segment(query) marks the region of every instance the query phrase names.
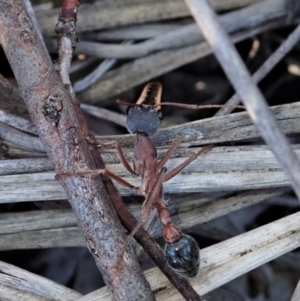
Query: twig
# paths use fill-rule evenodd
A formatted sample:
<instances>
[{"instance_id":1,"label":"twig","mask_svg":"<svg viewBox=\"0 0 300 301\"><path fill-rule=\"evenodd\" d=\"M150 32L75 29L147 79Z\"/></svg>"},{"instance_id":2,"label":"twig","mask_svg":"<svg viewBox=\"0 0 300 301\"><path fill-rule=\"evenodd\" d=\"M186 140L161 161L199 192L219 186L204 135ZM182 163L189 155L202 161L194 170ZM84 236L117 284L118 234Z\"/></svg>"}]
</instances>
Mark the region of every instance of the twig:
<instances>
[{"instance_id":1,"label":"twig","mask_svg":"<svg viewBox=\"0 0 300 301\"><path fill-rule=\"evenodd\" d=\"M117 61L114 57L113 59L107 59L105 60L96 68L89 74L84 78L74 84L74 91L77 93L82 92L82 91L87 89L92 85L98 81L104 74L114 66ZM121 44L127 45L132 43L131 39L130 41L126 41Z\"/></svg>"},{"instance_id":2,"label":"twig","mask_svg":"<svg viewBox=\"0 0 300 301\"><path fill-rule=\"evenodd\" d=\"M74 89L75 93L78 93L83 91L87 89L103 76L103 74L109 70L113 67L117 60L115 59L106 59L96 68L89 74L84 78L78 81L74 84Z\"/></svg>"},{"instance_id":3,"label":"twig","mask_svg":"<svg viewBox=\"0 0 300 301\"><path fill-rule=\"evenodd\" d=\"M99 118L110 121L123 127L126 127L126 116L123 114L116 113L112 111L102 108L98 108L98 107L85 104L82 104L80 105L84 112L88 113L88 114L96 117ZM1 114L1 110L0 113Z\"/></svg>"},{"instance_id":4,"label":"twig","mask_svg":"<svg viewBox=\"0 0 300 301\"><path fill-rule=\"evenodd\" d=\"M255 83L259 83L276 65L288 52L292 50L292 49L299 40L300 38L300 24L296 28L280 46L264 63L252 76L252 78ZM240 98L238 94L234 94L226 103L226 105L238 105L240 102ZM213 116L220 116L225 115L230 113L235 109L227 107L223 107Z\"/></svg>"},{"instance_id":5,"label":"twig","mask_svg":"<svg viewBox=\"0 0 300 301\"><path fill-rule=\"evenodd\" d=\"M56 26L56 32L59 36L58 47L58 62L56 66L61 79L65 87L69 92L72 98L74 98L75 94L72 87L69 75L69 71L71 63L72 56L78 39L76 29L77 14L79 3L77 0L63 0L62 8L62 12L59 18L59 21Z\"/></svg>"},{"instance_id":6,"label":"twig","mask_svg":"<svg viewBox=\"0 0 300 301\"><path fill-rule=\"evenodd\" d=\"M163 24L157 23L159 24L145 24L135 25L103 31L95 33L93 32L82 36L82 40L104 40L108 41L115 40L143 40L148 39L181 27L181 25L176 23L171 23Z\"/></svg>"},{"instance_id":7,"label":"twig","mask_svg":"<svg viewBox=\"0 0 300 301\"><path fill-rule=\"evenodd\" d=\"M87 170L96 168L92 155L86 142L86 138L71 102L71 98L63 86L43 48L26 13L21 0L10 1L6 0L0 0L0 41L10 63L20 87L29 112L34 123L39 130L39 134L47 150L50 159L55 167L56 172ZM127 250L128 260L121 263L123 268L117 277L115 272L119 250L125 241L125 234L114 212L112 203L99 176L84 178L67 178L60 181L66 190L79 224L86 238L88 247L103 275L108 288L112 293L114 300L142 300L154 300L150 287L144 279L143 275L131 249ZM136 291L142 291L143 295L136 296ZM129 289L133 284L135 289Z\"/></svg>"},{"instance_id":8,"label":"twig","mask_svg":"<svg viewBox=\"0 0 300 301\"><path fill-rule=\"evenodd\" d=\"M81 61L77 61L71 65L70 69L69 70L69 74L71 75L75 73L79 72L83 69L87 67L89 67L98 61L99 59L91 57L90 58L86 58L86 59Z\"/></svg>"},{"instance_id":9,"label":"twig","mask_svg":"<svg viewBox=\"0 0 300 301\"><path fill-rule=\"evenodd\" d=\"M15 145L17 145L21 148L22 148L33 151L41 152L45 152L45 148L39 138L25 133L18 130L13 127L10 126L0 122L0 131L2 139Z\"/></svg>"},{"instance_id":10,"label":"twig","mask_svg":"<svg viewBox=\"0 0 300 301\"><path fill-rule=\"evenodd\" d=\"M213 10L206 0L185 0L189 7L205 37L211 46L215 54L235 89L239 93L250 116L258 127L264 140L267 142L283 169L291 184L299 200L300 200L300 164L295 154L291 148L284 134L283 134L274 117L269 110L264 97L253 82L245 66L233 45L226 34Z\"/></svg>"},{"instance_id":11,"label":"twig","mask_svg":"<svg viewBox=\"0 0 300 301\"><path fill-rule=\"evenodd\" d=\"M117 95L129 89L163 74L210 54L212 51L206 42L174 50L166 50L141 58L137 59L132 62L127 63L120 67L108 72L102 77L101 81L97 83L88 90L80 94L80 99L87 103L95 103L112 96ZM244 32L233 35L232 39L235 43L251 36L262 32L271 28L276 28L285 24L285 19L281 19L276 21L262 25L257 28L251 29Z\"/></svg>"},{"instance_id":12,"label":"twig","mask_svg":"<svg viewBox=\"0 0 300 301\"><path fill-rule=\"evenodd\" d=\"M164 50L188 46L194 44L199 43L203 41L203 37L198 28L197 24L189 24L161 35L140 43L132 45L107 44L92 42L80 42L76 51L78 53L83 53L101 58L136 58L147 55L155 51ZM228 33L233 33L252 28L275 19L281 17L285 14L285 10L282 7L282 0L265 0L244 8L225 14L219 18ZM254 20L251 16L255 16Z\"/></svg>"},{"instance_id":13,"label":"twig","mask_svg":"<svg viewBox=\"0 0 300 301\"><path fill-rule=\"evenodd\" d=\"M78 26L77 32L82 32L100 30L111 28L124 25L137 24L174 19L182 17L190 16L190 13L182 0L170 0L162 2L155 0L145 1L141 2L137 1L107 1L103 5L102 3L89 5L83 5L81 9L82 22ZM38 12L37 17L42 28L42 32L50 36L53 36L53 22L55 22L58 13L58 9L50 11ZM213 0L212 3L217 9L224 10L231 10L238 7L242 7L248 5L257 1L258 0Z\"/></svg>"},{"instance_id":14,"label":"twig","mask_svg":"<svg viewBox=\"0 0 300 301\"><path fill-rule=\"evenodd\" d=\"M4 123L8 125L21 130L27 132L37 135L37 131L34 125L28 120L22 117L12 115L2 110L0 110L0 122Z\"/></svg>"}]
</instances>

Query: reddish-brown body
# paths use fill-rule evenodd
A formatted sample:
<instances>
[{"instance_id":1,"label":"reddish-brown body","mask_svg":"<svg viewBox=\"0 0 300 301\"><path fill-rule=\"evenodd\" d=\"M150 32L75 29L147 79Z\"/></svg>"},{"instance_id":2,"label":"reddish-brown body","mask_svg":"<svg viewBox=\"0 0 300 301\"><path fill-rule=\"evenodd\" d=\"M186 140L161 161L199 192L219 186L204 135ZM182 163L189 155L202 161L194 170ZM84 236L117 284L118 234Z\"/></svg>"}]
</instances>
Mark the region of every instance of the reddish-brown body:
<instances>
[{"instance_id":1,"label":"reddish-brown body","mask_svg":"<svg viewBox=\"0 0 300 301\"><path fill-rule=\"evenodd\" d=\"M134 160L133 164L134 170L137 175L141 175L142 179L141 180L141 186L139 192L147 197L153 189L159 174L158 168L157 153L156 149L153 143L149 138L149 137L142 133L137 133L136 139L136 143L134 149ZM162 196L162 184L160 191L160 196Z\"/></svg>"}]
</instances>

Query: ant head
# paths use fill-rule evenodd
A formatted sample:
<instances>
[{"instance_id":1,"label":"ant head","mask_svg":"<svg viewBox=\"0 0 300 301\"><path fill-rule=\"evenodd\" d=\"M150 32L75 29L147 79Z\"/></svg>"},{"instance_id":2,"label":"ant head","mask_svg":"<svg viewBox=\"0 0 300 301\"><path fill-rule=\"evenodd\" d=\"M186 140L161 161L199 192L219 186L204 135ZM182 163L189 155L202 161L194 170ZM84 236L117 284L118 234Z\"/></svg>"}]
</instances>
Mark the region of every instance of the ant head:
<instances>
[{"instance_id":1,"label":"ant head","mask_svg":"<svg viewBox=\"0 0 300 301\"><path fill-rule=\"evenodd\" d=\"M160 125L163 118L162 112L160 108L160 104L162 91L162 87L160 83L156 82L153 82L146 85L140 97L136 103L132 104L126 103L122 101L118 101L118 103L128 105L127 111L127 127L128 131L132 134L139 132L146 134L148 136L154 135L157 131Z\"/></svg>"}]
</instances>

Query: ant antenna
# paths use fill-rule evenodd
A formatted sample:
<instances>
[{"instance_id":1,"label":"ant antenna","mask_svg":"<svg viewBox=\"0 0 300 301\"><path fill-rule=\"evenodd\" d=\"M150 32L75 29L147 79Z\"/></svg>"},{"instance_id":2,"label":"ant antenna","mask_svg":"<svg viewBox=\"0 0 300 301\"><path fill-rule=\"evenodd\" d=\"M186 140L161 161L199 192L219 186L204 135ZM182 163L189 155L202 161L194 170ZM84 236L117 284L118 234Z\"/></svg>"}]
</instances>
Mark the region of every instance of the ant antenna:
<instances>
[{"instance_id":1,"label":"ant antenna","mask_svg":"<svg viewBox=\"0 0 300 301\"><path fill-rule=\"evenodd\" d=\"M246 110L246 107L241 105L203 105L197 105L178 103L166 102L162 102L164 103L156 104L153 106L154 108L159 106L159 107L163 105L169 106L173 106L185 108L190 109L195 109L193 110L200 109L217 108L224 108L222 107L233 108L242 109Z\"/></svg>"}]
</instances>

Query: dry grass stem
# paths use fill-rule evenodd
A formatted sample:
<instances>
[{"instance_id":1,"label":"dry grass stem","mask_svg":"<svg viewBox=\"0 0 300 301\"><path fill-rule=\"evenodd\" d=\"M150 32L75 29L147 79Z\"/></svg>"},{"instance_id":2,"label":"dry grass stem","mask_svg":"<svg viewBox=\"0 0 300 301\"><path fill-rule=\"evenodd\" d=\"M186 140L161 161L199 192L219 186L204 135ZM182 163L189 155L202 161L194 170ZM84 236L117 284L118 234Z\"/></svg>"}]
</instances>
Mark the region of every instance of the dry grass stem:
<instances>
[{"instance_id":1,"label":"dry grass stem","mask_svg":"<svg viewBox=\"0 0 300 301\"><path fill-rule=\"evenodd\" d=\"M77 32L100 30L133 24L139 24L147 22L161 21L183 17L190 16L190 13L185 4L182 0L162 1L153 0L149 1L143 1L139 3L135 1L126 0L126 1L105 2L103 6L102 3L95 5L82 5L80 8L80 17L86 21L77 25ZM37 16L42 32L47 35L53 35L53 26L57 21L57 17L60 11L59 9L54 9L50 11L49 10L37 12ZM227 10L245 6L258 1L256 0L213 0L212 3L218 10ZM121 10L123 14L119 14Z\"/></svg>"},{"instance_id":2,"label":"dry grass stem","mask_svg":"<svg viewBox=\"0 0 300 301\"><path fill-rule=\"evenodd\" d=\"M50 210L31 212L7 214L1 214L0 229L0 250L25 249L57 247L69 247L84 246L84 239L76 225L76 220L74 214L71 210L64 209L58 210ZM188 195L184 197L172 197L171 211L173 212L173 219L177 226L184 230L209 221L216 218L261 202L288 191L286 187L285 188L271 189L259 190L253 194L253 191L243 192L231 197L220 197L220 195L213 193L211 197L206 196ZM135 217L139 219L141 212L140 206L133 205L128 208ZM157 238L162 234L160 225L152 235ZM184 206L181 205L184 201Z\"/></svg>"},{"instance_id":3,"label":"dry grass stem","mask_svg":"<svg viewBox=\"0 0 300 301\"><path fill-rule=\"evenodd\" d=\"M75 291L65 287L43 277L34 274L4 262L0 261L0 294L1 300L36 300L40 301L44 300L63 301L69 301L80 298L81 294Z\"/></svg>"},{"instance_id":4,"label":"dry grass stem","mask_svg":"<svg viewBox=\"0 0 300 301\"><path fill-rule=\"evenodd\" d=\"M234 142L240 142L260 140L260 134L257 128L253 123L246 112L242 112L227 116L223 116L196 121L162 129L153 137L153 141L158 148L165 146L169 146L174 140L179 139L183 141L181 147L197 146L215 143ZM277 106L270 109L277 119L281 129L286 135L295 135L299 134L299 129L298 125L300 116L299 112L300 108L300 103L296 103ZM5 143L11 144L21 149L42 152L44 151L44 147L39 139L21 132L9 126L0 123L0 133ZM125 148L129 148L132 150L135 139L133 135L116 135L112 136L96 136L99 142L106 143L117 141ZM11 152L14 151L12 146ZM23 153L20 149L19 153Z\"/></svg>"},{"instance_id":5,"label":"dry grass stem","mask_svg":"<svg viewBox=\"0 0 300 301\"><path fill-rule=\"evenodd\" d=\"M255 83L259 83L278 63L288 52L290 52L295 45L300 39L300 24L296 28L288 37L278 48L252 76L252 78ZM240 102L240 98L238 94L234 94L226 103L226 105L238 105ZM214 116L218 116L225 115L230 113L235 109L228 107L222 107Z\"/></svg>"}]
</instances>

